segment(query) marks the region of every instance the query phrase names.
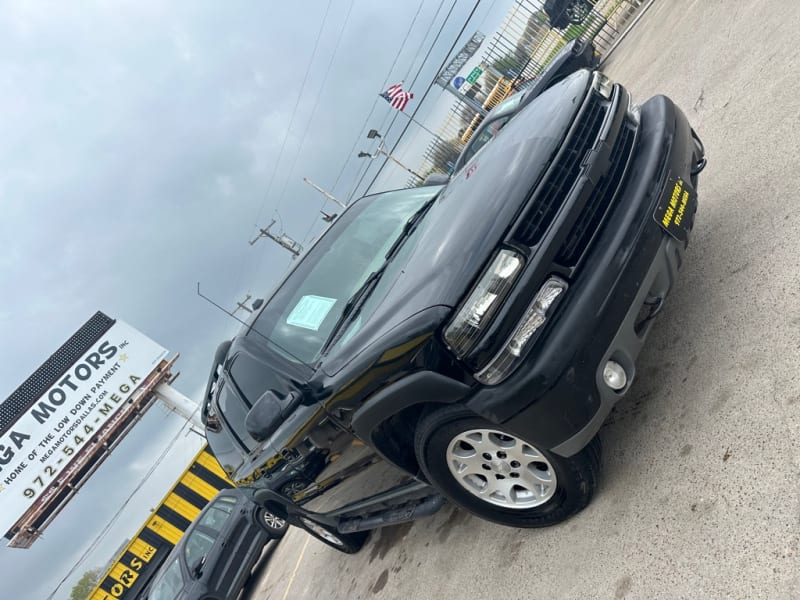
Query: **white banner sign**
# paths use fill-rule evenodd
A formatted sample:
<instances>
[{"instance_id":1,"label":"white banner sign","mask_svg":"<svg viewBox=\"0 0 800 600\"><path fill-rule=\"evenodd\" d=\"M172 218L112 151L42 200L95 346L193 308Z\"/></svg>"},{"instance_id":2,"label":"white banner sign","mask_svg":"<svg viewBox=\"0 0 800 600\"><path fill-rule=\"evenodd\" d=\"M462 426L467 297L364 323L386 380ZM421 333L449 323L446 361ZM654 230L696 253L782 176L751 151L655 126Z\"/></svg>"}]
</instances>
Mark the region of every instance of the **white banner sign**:
<instances>
[{"instance_id":1,"label":"white banner sign","mask_svg":"<svg viewBox=\"0 0 800 600\"><path fill-rule=\"evenodd\" d=\"M450 63L440 72L435 81L439 86L446 88L464 65L476 52L485 38L484 34L480 32L475 32L472 37L465 45L458 54L454 56Z\"/></svg>"},{"instance_id":2,"label":"white banner sign","mask_svg":"<svg viewBox=\"0 0 800 600\"><path fill-rule=\"evenodd\" d=\"M91 445L98 431L124 406L125 402L168 353L165 349L126 323L117 320L114 325L44 394L0 437L0 535L9 530L40 496L52 491L52 484L65 469L77 451Z\"/></svg>"}]
</instances>

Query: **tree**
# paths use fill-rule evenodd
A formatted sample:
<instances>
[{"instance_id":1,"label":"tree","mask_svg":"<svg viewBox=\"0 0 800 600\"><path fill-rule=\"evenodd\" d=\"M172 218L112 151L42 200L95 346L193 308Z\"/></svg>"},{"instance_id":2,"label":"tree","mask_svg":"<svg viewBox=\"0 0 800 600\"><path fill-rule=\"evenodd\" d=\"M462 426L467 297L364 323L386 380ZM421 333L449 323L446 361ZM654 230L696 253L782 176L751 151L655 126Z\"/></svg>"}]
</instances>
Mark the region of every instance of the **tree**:
<instances>
[{"instance_id":1,"label":"tree","mask_svg":"<svg viewBox=\"0 0 800 600\"><path fill-rule=\"evenodd\" d=\"M95 568L84 573L72 589L70 596L70 600L85 600L87 599L97 583L101 574L101 568Z\"/></svg>"}]
</instances>

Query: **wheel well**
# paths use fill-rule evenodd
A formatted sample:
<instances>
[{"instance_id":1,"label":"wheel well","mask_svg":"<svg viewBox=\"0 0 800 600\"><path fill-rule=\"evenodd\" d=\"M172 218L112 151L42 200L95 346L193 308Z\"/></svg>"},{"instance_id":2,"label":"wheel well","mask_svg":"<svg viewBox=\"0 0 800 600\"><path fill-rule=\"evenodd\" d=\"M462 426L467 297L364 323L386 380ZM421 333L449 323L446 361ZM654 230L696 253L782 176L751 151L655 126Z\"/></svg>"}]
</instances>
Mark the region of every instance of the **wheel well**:
<instances>
[{"instance_id":1,"label":"wheel well","mask_svg":"<svg viewBox=\"0 0 800 600\"><path fill-rule=\"evenodd\" d=\"M416 475L422 473L414 451L414 442L417 425L423 416L438 408L449 405L444 403L419 403L406 408L387 419L374 429L371 435L373 445L383 456L399 467L408 472Z\"/></svg>"}]
</instances>

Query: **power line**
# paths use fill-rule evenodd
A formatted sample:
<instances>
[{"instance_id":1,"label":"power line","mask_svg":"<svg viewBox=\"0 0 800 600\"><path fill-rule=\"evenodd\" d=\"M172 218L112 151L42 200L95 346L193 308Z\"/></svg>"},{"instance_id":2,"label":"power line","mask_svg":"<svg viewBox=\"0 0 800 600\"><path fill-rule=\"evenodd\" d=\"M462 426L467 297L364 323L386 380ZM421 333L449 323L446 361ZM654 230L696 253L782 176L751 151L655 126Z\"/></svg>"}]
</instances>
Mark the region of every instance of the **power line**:
<instances>
[{"instance_id":1,"label":"power line","mask_svg":"<svg viewBox=\"0 0 800 600\"><path fill-rule=\"evenodd\" d=\"M454 0L439 28L436 35L420 65L409 88L413 87L436 44L456 5L457 0ZM453 50L479 4L481 0L477 0L461 29L455 38L453 43L447 53L442 64L437 70L437 74L444 65L448 57ZM419 110L425 98L428 94L433 85L433 80L418 103L411 115L412 120ZM388 162L388 158L383 161L373 178L366 188L365 193L369 190ZM410 126L411 119L406 124L388 154L393 154L402 137ZM399 115L396 111L387 129L391 129ZM355 194L367 172L366 170L354 189L353 194ZM350 196L348 203L352 198Z\"/></svg>"},{"instance_id":2,"label":"power line","mask_svg":"<svg viewBox=\"0 0 800 600\"><path fill-rule=\"evenodd\" d=\"M435 22L444 4L445 0L441 0L434 16L431 20L423 38L423 43L421 44L409 65L408 71L403 79L404 80L409 78L420 55L425 42L428 38ZM450 16L455 7L456 1L454 1L449 10L428 52L418 68L416 73L409 86L410 90L416 82L425 63L425 62ZM388 132L394 125L400 113L395 110L389 110L386 114L379 130ZM386 124L391 118L388 128Z\"/></svg>"},{"instance_id":3,"label":"power line","mask_svg":"<svg viewBox=\"0 0 800 600\"><path fill-rule=\"evenodd\" d=\"M480 0L476 0L474 5L458 34L455 36L454 41L436 72L439 73L446 63L449 57L472 18L480 3ZM425 92L411 115L412 119L420 109L425 99L435 84L435 77L428 86ZM412 121L410 119L406 124L390 150L388 154L393 154L409 127ZM386 158L366 188L365 193L367 193L375 182L389 160ZM424 65L434 46L435 40L422 63ZM444 22L437 35L437 40L444 26Z\"/></svg>"},{"instance_id":4,"label":"power line","mask_svg":"<svg viewBox=\"0 0 800 600\"><path fill-rule=\"evenodd\" d=\"M376 97L372 107L363 124L357 133L351 151L347 154L342 167L333 185L330 189L335 190L349 162L353 157L357 146L362 136L363 132L366 128L379 102L379 97ZM388 71L385 79L381 88L385 88L388 82L392 72L398 61L403 51L412 31L418 17L426 0L421 0L416 12L405 35L398 51Z\"/></svg>"},{"instance_id":5,"label":"power line","mask_svg":"<svg viewBox=\"0 0 800 600\"><path fill-rule=\"evenodd\" d=\"M456 1L454 1L419 67L411 85L415 83L432 52L440 36L456 5ZM393 154L409 127L431 89L434 84L432 81L420 99L405 125L388 153ZM447 52L441 64L436 72L440 72L464 31L475 12L481 0L477 0L459 32L455 37L453 43ZM385 159L378 169L370 182L365 189L364 194L367 194L389 161ZM399 113L395 113L389 126L391 129L399 115Z\"/></svg>"},{"instance_id":6,"label":"power line","mask_svg":"<svg viewBox=\"0 0 800 600\"><path fill-rule=\"evenodd\" d=\"M262 205L262 209L259 213L257 223L261 220L263 209L272 186L285 150L286 144L299 108L310 72L317 52L324 28L333 0L329 0L325 13L320 24L310 59L303 77L297 99L290 118L274 168ZM279 207L280 203L275 206L276 211Z\"/></svg>"},{"instance_id":7,"label":"power line","mask_svg":"<svg viewBox=\"0 0 800 600\"><path fill-rule=\"evenodd\" d=\"M332 0L330 0L318 32L310 60L302 82L299 95L291 116L289 126L283 139L279 156L274 169L258 214L257 221L254 225L253 232L258 228L258 224L263 214L265 206L274 182L280 161L283 156L287 140L298 109L319 44L326 20L331 8ZM421 0L419 4L409 27L402 41L399 49L386 76L382 87L385 87L408 41L426 0ZM353 159L354 153L362 134L380 101L377 95L372 107L354 141L353 147L347 156L332 189L336 188L342 177L349 161ZM443 21L433 41L417 71L412 82L414 84L438 40L455 7L458 0L454 0ZM369 172L370 163L366 163L363 167L359 167L354 178L357 182L348 196L351 200ZM441 0L422 40L427 39L446 0ZM411 72L424 46L421 44L409 66L407 77ZM372 186L376 178L382 171L387 162L383 162L367 188ZM286 183L275 207L275 211L279 219L278 208L283 198L286 187ZM237 286L238 290L246 268L243 262ZM393 127L398 116L396 112L392 117L388 130ZM353 6L352 1L345 19L345 26ZM314 225L313 220L304 239L308 237ZM291 169L293 170L300 152L299 149ZM341 40L342 34L341 32L336 44L337 50ZM315 112L320 96L318 96L313 109ZM383 130L387 130L385 125L388 115L382 125ZM401 134L402 137L408 127L407 123ZM467 20L471 18L475 11L474 7ZM333 55L328 66L329 70L333 61ZM258 263L263 261L266 256L262 255ZM393 150L398 145L396 141ZM454 43L448 54L456 44ZM329 74L326 70L326 79ZM430 85L428 90L425 95L430 91ZM416 109L412 115L417 113ZM307 124L306 131L310 125ZM464 29L462 28L459 37Z\"/></svg>"},{"instance_id":8,"label":"power line","mask_svg":"<svg viewBox=\"0 0 800 600\"><path fill-rule=\"evenodd\" d=\"M47 600L52 600L60 588L65 582L81 565L86 559L90 553L94 551L116 522L133 497L141 488L161 463L179 436L190 421L186 420L181 426L166 446L164 450L120 507L105 526L90 544L86 550L57 585L53 591L47 598ZM164 421L169 417L169 413L164 417ZM199 404L195 412L200 409Z\"/></svg>"},{"instance_id":9,"label":"power line","mask_svg":"<svg viewBox=\"0 0 800 600\"><path fill-rule=\"evenodd\" d=\"M426 0L421 0L398 50L381 87L385 87L408 41ZM318 104L324 87L324 81L326 80L340 43L353 6L352 0L349 9L327 68L323 82L316 100L310 117L306 125L306 129L303 135L301 144L305 142L305 137ZM354 141L353 147L346 157L343 165L331 189L335 189L343 174L348 163L352 158L362 133L372 116L379 102L379 98L377 96L372 107ZM427 30L423 39L427 38L434 22L440 11L445 0L441 0L433 19ZM306 233L302 239L302 243L306 242L313 231L316 221L312 220ZM289 177L287 178L276 207L280 205L288 185ZM419 49L409 65L409 74L420 53ZM295 156L290 173L293 172L302 147ZM321 210L325 205L325 200L321 204ZM365 165L365 174L368 169L369 165Z\"/></svg>"},{"instance_id":10,"label":"power line","mask_svg":"<svg viewBox=\"0 0 800 600\"><path fill-rule=\"evenodd\" d=\"M314 219L312 219L308 229L305 235L302 239L301 244L305 245L308 241L314 227L317 223L317 219L316 214ZM320 212L324 209L326 202L327 204L327 199L322 199L320 207Z\"/></svg>"},{"instance_id":11,"label":"power line","mask_svg":"<svg viewBox=\"0 0 800 600\"><path fill-rule=\"evenodd\" d=\"M273 171L259 209L255 223L251 232L251 237L259 227L260 222L282 158L284 153L287 141L300 104L310 71L311 71L325 25L333 0L329 0L318 30L312 51L290 119L289 123L282 141L278 156L275 162ZM237 292L243 278L246 267L243 260L237 284ZM277 214L279 203L273 208Z\"/></svg>"},{"instance_id":12,"label":"power line","mask_svg":"<svg viewBox=\"0 0 800 600\"><path fill-rule=\"evenodd\" d=\"M342 25L332 53L324 74L321 85L316 97L309 117L306 122L305 128L300 138L301 142L285 180L283 188L279 197L277 205L279 206L282 201L291 178L295 170L298 159L306 142L308 132L323 94L330 71L339 49L340 44L348 24L355 0L351 0L349 7Z\"/></svg>"},{"instance_id":13,"label":"power line","mask_svg":"<svg viewBox=\"0 0 800 600\"><path fill-rule=\"evenodd\" d=\"M373 161L362 161L362 162L356 172L356 174L353 180L353 185L351 190L347 196L348 205L352 200L355 195L358 187L366 174L366 172L369 168ZM360 178L359 173L361 173Z\"/></svg>"}]
</instances>

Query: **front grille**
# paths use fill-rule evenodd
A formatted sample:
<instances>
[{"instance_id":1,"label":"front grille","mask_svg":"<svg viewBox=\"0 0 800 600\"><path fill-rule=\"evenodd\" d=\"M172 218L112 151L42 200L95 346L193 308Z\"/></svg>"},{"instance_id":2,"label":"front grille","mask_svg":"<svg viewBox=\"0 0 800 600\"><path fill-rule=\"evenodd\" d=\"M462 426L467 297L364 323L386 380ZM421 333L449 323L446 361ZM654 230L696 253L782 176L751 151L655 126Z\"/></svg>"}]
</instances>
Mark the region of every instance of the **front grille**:
<instances>
[{"instance_id":1,"label":"front grille","mask_svg":"<svg viewBox=\"0 0 800 600\"><path fill-rule=\"evenodd\" d=\"M580 174L582 163L588 151L593 148L598 137L609 106L599 96L592 94L587 108L582 115L575 130L567 142L564 150L551 170L549 176L540 187L529 208L522 218L513 238L524 245L533 246L538 244L550 226Z\"/></svg>"},{"instance_id":2,"label":"front grille","mask_svg":"<svg viewBox=\"0 0 800 600\"><path fill-rule=\"evenodd\" d=\"M555 261L560 265L566 267L574 267L579 261L601 224L617 193L625 173L629 157L632 153L635 136L635 130L630 126L626 124L620 131L610 156L610 168L595 188L566 238L557 255Z\"/></svg>"}]
</instances>

